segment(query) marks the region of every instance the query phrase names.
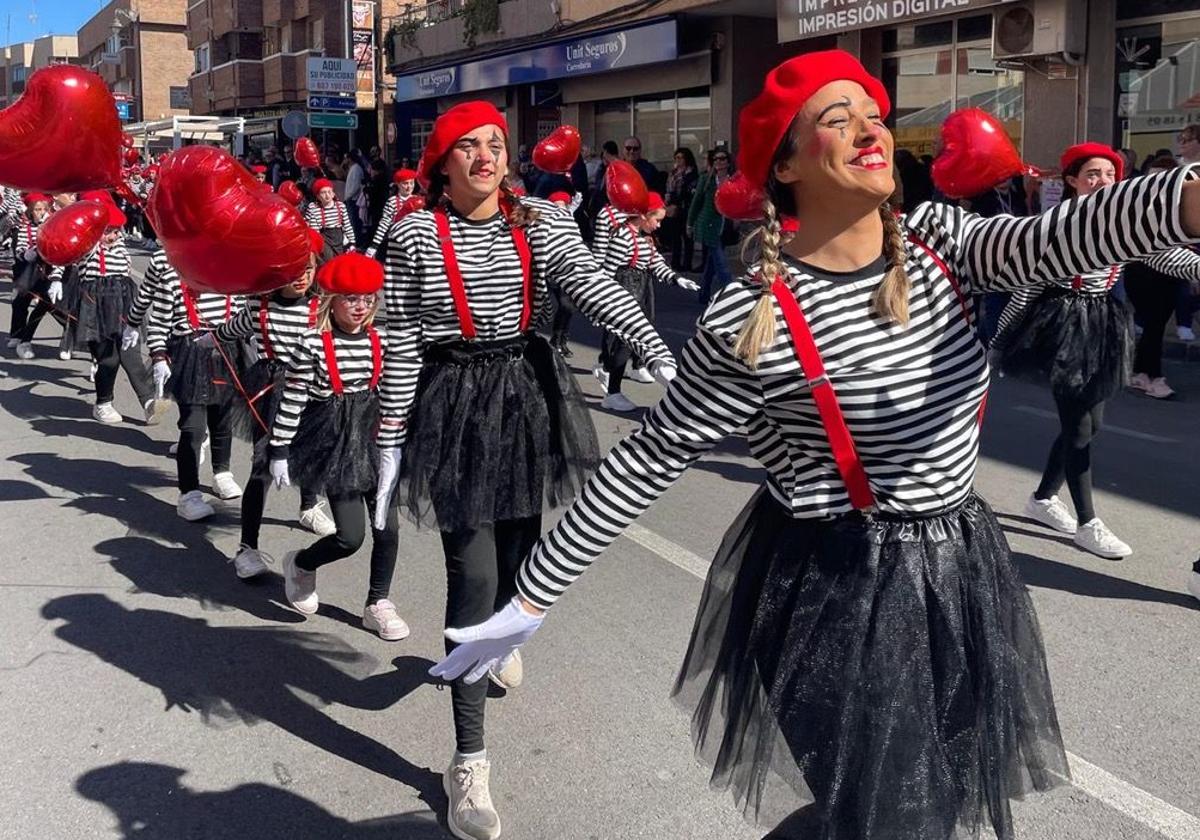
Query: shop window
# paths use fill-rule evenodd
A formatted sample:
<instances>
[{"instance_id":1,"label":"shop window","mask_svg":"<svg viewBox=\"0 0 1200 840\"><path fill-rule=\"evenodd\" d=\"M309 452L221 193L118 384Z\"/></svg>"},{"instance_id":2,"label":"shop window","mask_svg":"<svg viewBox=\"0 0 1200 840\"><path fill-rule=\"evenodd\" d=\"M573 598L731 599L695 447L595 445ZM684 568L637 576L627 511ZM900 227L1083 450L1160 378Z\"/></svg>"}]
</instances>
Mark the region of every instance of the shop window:
<instances>
[{"instance_id":1,"label":"shop window","mask_svg":"<svg viewBox=\"0 0 1200 840\"><path fill-rule=\"evenodd\" d=\"M678 129L672 145L676 147L685 147L691 150L699 161L711 146L711 106L708 88L699 88L679 92L677 110Z\"/></svg>"},{"instance_id":2,"label":"shop window","mask_svg":"<svg viewBox=\"0 0 1200 840\"><path fill-rule=\"evenodd\" d=\"M699 159L711 144L711 106L708 88L703 87L663 94L627 99L601 101L594 104L594 136L587 139L588 144L598 149L605 141L612 140L621 146L625 138L634 135L642 141L642 156L662 170L669 170L673 165L674 150L681 146L689 147Z\"/></svg>"},{"instance_id":3,"label":"shop window","mask_svg":"<svg viewBox=\"0 0 1200 840\"><path fill-rule=\"evenodd\" d=\"M1116 88L1115 93L1116 145L1134 150L1140 168L1159 152L1165 151L1178 156L1182 150L1178 142L1178 133L1185 125L1200 124L1200 16L1181 19L1167 19L1161 22L1118 28L1116 38Z\"/></svg>"},{"instance_id":4,"label":"shop window","mask_svg":"<svg viewBox=\"0 0 1200 840\"><path fill-rule=\"evenodd\" d=\"M411 122L411 137L413 160L419 160L432 134L434 123L434 119L418 118L413 118Z\"/></svg>"},{"instance_id":5,"label":"shop window","mask_svg":"<svg viewBox=\"0 0 1200 840\"><path fill-rule=\"evenodd\" d=\"M612 139L619 147L625 138L629 136L633 130L631 103L629 99L621 99L596 102L594 108L594 136L590 145L598 149L607 141Z\"/></svg>"},{"instance_id":6,"label":"shop window","mask_svg":"<svg viewBox=\"0 0 1200 840\"><path fill-rule=\"evenodd\" d=\"M635 102L635 115L634 134L642 141L642 157L661 169L669 169L672 164L675 139L675 97L672 93L669 97L639 97Z\"/></svg>"}]
</instances>

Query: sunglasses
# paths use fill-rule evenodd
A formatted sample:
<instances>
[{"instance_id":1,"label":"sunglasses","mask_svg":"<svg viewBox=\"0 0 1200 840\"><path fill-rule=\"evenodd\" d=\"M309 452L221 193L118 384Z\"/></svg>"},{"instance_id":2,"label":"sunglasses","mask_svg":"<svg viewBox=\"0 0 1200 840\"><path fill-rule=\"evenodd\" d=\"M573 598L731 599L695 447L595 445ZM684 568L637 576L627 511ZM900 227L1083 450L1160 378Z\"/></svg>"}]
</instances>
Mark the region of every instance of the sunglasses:
<instances>
[{"instance_id":1,"label":"sunglasses","mask_svg":"<svg viewBox=\"0 0 1200 840\"><path fill-rule=\"evenodd\" d=\"M638 146L630 146L628 145L623 148L627 151L640 151L642 147Z\"/></svg>"},{"instance_id":2,"label":"sunglasses","mask_svg":"<svg viewBox=\"0 0 1200 840\"><path fill-rule=\"evenodd\" d=\"M728 155L722 154L714 155L713 158L714 161L725 161L729 160Z\"/></svg>"}]
</instances>

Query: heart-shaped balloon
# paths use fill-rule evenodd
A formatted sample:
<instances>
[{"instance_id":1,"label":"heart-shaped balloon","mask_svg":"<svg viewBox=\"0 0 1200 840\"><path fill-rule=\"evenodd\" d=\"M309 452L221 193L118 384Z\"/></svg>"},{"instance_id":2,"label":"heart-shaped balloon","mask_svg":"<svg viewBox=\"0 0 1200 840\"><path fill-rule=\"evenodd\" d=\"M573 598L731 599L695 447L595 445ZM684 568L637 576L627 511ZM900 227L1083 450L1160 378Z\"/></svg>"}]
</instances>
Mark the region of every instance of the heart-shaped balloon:
<instances>
[{"instance_id":1,"label":"heart-shaped balloon","mask_svg":"<svg viewBox=\"0 0 1200 840\"><path fill-rule=\"evenodd\" d=\"M393 221L397 221L414 212L425 209L426 205L425 197L419 195L414 195L399 204Z\"/></svg>"},{"instance_id":2,"label":"heart-shaped balloon","mask_svg":"<svg viewBox=\"0 0 1200 840\"><path fill-rule=\"evenodd\" d=\"M124 150L123 155L124 164L131 166L139 162L140 160L140 153L135 148L129 148Z\"/></svg>"},{"instance_id":3,"label":"heart-shaped balloon","mask_svg":"<svg viewBox=\"0 0 1200 840\"><path fill-rule=\"evenodd\" d=\"M320 155L316 145L312 139L307 137L302 137L296 140L294 148L294 157L299 166L306 168L320 169Z\"/></svg>"},{"instance_id":4,"label":"heart-shaped balloon","mask_svg":"<svg viewBox=\"0 0 1200 840\"><path fill-rule=\"evenodd\" d=\"M615 160L608 165L606 176L606 193L609 201L618 211L628 214L644 214L649 206L649 192L643 178L633 165L623 160Z\"/></svg>"},{"instance_id":5,"label":"heart-shaped balloon","mask_svg":"<svg viewBox=\"0 0 1200 840\"><path fill-rule=\"evenodd\" d=\"M160 163L159 175L147 205L147 213L170 261L184 281L197 291L227 294L259 294L291 282L307 268L310 250L309 229L298 210L278 195L262 189L254 177L230 154L212 146L189 146L171 153Z\"/></svg>"},{"instance_id":6,"label":"heart-shaped balloon","mask_svg":"<svg viewBox=\"0 0 1200 840\"><path fill-rule=\"evenodd\" d=\"M292 180L285 180L280 183L278 190L278 195L286 201L295 206L299 205L303 199L303 194L297 185Z\"/></svg>"},{"instance_id":7,"label":"heart-shaped balloon","mask_svg":"<svg viewBox=\"0 0 1200 840\"><path fill-rule=\"evenodd\" d=\"M122 131L120 141L122 148L126 149L133 148L135 141L132 135L131 135Z\"/></svg>"},{"instance_id":8,"label":"heart-shaped balloon","mask_svg":"<svg viewBox=\"0 0 1200 840\"><path fill-rule=\"evenodd\" d=\"M753 185L742 173L736 173L719 186L714 196L714 203L717 210L723 217L736 221L756 221L763 218L764 191Z\"/></svg>"},{"instance_id":9,"label":"heart-shaped balloon","mask_svg":"<svg viewBox=\"0 0 1200 840\"><path fill-rule=\"evenodd\" d=\"M51 193L76 192L115 185L120 177L121 153L121 131L114 100L101 76L76 65L56 64L39 69L30 76L24 92L16 102L0 112L0 183L23 190Z\"/></svg>"},{"instance_id":10,"label":"heart-shaped balloon","mask_svg":"<svg viewBox=\"0 0 1200 840\"><path fill-rule=\"evenodd\" d=\"M967 108L952 112L943 123L941 129L941 151L932 164L932 179L937 189L949 198L967 198L984 193L1004 181L1018 174L1040 175L1035 168L1024 163L1000 122L990 114L978 108Z\"/></svg>"},{"instance_id":11,"label":"heart-shaped balloon","mask_svg":"<svg viewBox=\"0 0 1200 840\"><path fill-rule=\"evenodd\" d=\"M582 140L578 129L570 125L562 125L535 146L532 155L533 164L545 172L564 175L569 173L580 156Z\"/></svg>"},{"instance_id":12,"label":"heart-shaped balloon","mask_svg":"<svg viewBox=\"0 0 1200 840\"><path fill-rule=\"evenodd\" d=\"M55 266L65 266L81 260L99 243L108 223L109 211L106 205L100 201L87 200L75 202L53 213L37 231L37 251L45 261Z\"/></svg>"}]
</instances>

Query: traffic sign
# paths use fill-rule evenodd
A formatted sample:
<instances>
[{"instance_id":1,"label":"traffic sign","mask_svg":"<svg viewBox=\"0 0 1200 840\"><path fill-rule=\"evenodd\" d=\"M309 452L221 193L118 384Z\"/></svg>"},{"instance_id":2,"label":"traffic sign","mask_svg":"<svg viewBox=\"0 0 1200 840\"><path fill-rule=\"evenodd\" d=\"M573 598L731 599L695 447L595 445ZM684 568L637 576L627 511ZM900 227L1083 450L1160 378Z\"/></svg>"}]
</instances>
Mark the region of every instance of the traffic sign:
<instances>
[{"instance_id":1,"label":"traffic sign","mask_svg":"<svg viewBox=\"0 0 1200 840\"><path fill-rule=\"evenodd\" d=\"M309 129L307 115L304 111L294 110L289 112L283 117L282 125L284 133L291 139L295 139L308 135Z\"/></svg>"},{"instance_id":2,"label":"traffic sign","mask_svg":"<svg viewBox=\"0 0 1200 840\"><path fill-rule=\"evenodd\" d=\"M346 96L338 95L310 95L308 99L308 106L310 110L349 111L356 110L357 104L355 95L351 94Z\"/></svg>"},{"instance_id":3,"label":"traffic sign","mask_svg":"<svg viewBox=\"0 0 1200 840\"><path fill-rule=\"evenodd\" d=\"M308 115L309 126L313 128L332 129L358 129L358 115L354 113L310 113Z\"/></svg>"}]
</instances>

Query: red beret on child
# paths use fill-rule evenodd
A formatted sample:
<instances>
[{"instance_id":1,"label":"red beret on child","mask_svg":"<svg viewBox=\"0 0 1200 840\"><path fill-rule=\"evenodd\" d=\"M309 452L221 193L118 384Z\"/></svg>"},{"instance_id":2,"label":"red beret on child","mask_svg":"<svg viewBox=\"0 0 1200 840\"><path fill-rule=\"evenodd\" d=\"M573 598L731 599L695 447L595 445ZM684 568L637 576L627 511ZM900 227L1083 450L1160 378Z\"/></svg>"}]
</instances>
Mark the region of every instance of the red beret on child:
<instances>
[{"instance_id":1,"label":"red beret on child","mask_svg":"<svg viewBox=\"0 0 1200 840\"><path fill-rule=\"evenodd\" d=\"M384 281L383 265L376 260L355 252L350 252L339 255L328 261L318 269L315 279L321 289L330 294L371 294L379 291Z\"/></svg>"},{"instance_id":2,"label":"red beret on child","mask_svg":"<svg viewBox=\"0 0 1200 840\"><path fill-rule=\"evenodd\" d=\"M508 126L504 116L490 103L476 100L463 103L450 108L436 120L419 165L419 177L423 183L428 183L456 141L473 130L485 125L493 124L499 127L507 140Z\"/></svg>"},{"instance_id":3,"label":"red beret on child","mask_svg":"<svg viewBox=\"0 0 1200 840\"><path fill-rule=\"evenodd\" d=\"M564 191L557 191L552 193L548 196L548 200L553 203L560 203L566 205L570 203L571 199L570 194Z\"/></svg>"},{"instance_id":4,"label":"red beret on child","mask_svg":"<svg viewBox=\"0 0 1200 840\"><path fill-rule=\"evenodd\" d=\"M333 184L329 179L321 178L315 180L312 185L312 190L314 194L318 193L325 188L333 189Z\"/></svg>"},{"instance_id":5,"label":"red beret on child","mask_svg":"<svg viewBox=\"0 0 1200 840\"><path fill-rule=\"evenodd\" d=\"M1063 154L1060 160L1060 168L1064 172L1076 163L1094 158L1103 158L1108 160L1114 165L1116 181L1122 180L1124 172L1124 162L1120 154L1108 145L1096 142L1086 142L1069 147Z\"/></svg>"},{"instance_id":6,"label":"red beret on child","mask_svg":"<svg viewBox=\"0 0 1200 840\"><path fill-rule=\"evenodd\" d=\"M404 168L396 171L393 176L393 181L398 184L403 181L416 180L418 175L417 171L410 169Z\"/></svg>"}]
</instances>

